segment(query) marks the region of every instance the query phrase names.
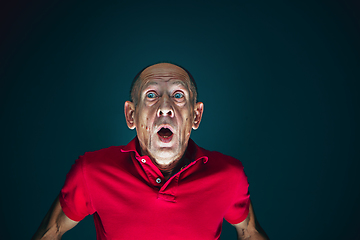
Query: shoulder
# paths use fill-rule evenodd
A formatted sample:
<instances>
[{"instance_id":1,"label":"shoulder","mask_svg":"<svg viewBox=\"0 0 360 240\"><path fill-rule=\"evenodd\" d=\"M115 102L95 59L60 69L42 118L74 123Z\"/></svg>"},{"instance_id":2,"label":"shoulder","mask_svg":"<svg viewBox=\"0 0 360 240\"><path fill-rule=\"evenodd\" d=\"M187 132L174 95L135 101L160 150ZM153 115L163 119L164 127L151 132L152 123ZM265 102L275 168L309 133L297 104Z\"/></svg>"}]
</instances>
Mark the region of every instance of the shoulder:
<instances>
[{"instance_id":1,"label":"shoulder","mask_svg":"<svg viewBox=\"0 0 360 240\"><path fill-rule=\"evenodd\" d=\"M111 164L118 163L126 159L129 159L129 153L123 152L121 150L123 146L111 146L111 147L100 149L99 150L86 152L81 156L79 158L83 165L89 166L90 165L107 165Z\"/></svg>"},{"instance_id":2,"label":"shoulder","mask_svg":"<svg viewBox=\"0 0 360 240\"><path fill-rule=\"evenodd\" d=\"M202 151L204 155L208 157L208 161L214 164L228 165L233 167L234 168L239 170L243 170L243 165L241 161L229 155L227 155L217 151L213 151L207 150L203 148L199 147Z\"/></svg>"},{"instance_id":3,"label":"shoulder","mask_svg":"<svg viewBox=\"0 0 360 240\"><path fill-rule=\"evenodd\" d=\"M120 153L123 146L109 146L111 147L103 148L98 150L86 152L85 151L84 156L91 158L94 157L100 157L102 156L107 157L116 156Z\"/></svg>"},{"instance_id":4,"label":"shoulder","mask_svg":"<svg viewBox=\"0 0 360 240\"><path fill-rule=\"evenodd\" d=\"M217 151L210 151L200 147L200 148L204 155L208 157L207 165L210 167L218 170L230 177L236 178L236 180L247 180L247 178L244 171L244 167L241 161L240 160L228 155L222 153Z\"/></svg>"},{"instance_id":5,"label":"shoulder","mask_svg":"<svg viewBox=\"0 0 360 240\"><path fill-rule=\"evenodd\" d=\"M207 162L211 163L211 165L226 165L231 166L236 169L243 170L243 166L240 160L237 159L233 157L222 153L218 151L211 151L199 146L191 139L189 141L188 150L195 159L203 158L207 158Z\"/></svg>"}]
</instances>

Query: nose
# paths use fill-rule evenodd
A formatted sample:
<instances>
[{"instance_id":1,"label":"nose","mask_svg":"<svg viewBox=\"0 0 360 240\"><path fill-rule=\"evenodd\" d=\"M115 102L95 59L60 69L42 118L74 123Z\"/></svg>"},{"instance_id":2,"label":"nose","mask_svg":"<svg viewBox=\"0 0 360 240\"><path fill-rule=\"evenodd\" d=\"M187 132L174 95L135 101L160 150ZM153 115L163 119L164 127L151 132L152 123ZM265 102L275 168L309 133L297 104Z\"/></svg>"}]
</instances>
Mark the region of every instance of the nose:
<instances>
[{"instance_id":1,"label":"nose","mask_svg":"<svg viewBox=\"0 0 360 240\"><path fill-rule=\"evenodd\" d=\"M166 97L167 96L161 98L159 107L157 111L157 116L160 117L165 116L172 117L174 116L174 112L169 99L170 98Z\"/></svg>"}]
</instances>

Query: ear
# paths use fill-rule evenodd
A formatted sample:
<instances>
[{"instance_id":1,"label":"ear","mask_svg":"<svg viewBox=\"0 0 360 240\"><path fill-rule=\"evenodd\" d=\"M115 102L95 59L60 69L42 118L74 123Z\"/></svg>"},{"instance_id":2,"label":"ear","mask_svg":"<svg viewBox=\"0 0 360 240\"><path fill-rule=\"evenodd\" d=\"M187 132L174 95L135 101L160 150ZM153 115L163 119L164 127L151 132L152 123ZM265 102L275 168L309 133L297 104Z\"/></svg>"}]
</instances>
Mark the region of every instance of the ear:
<instances>
[{"instance_id":1,"label":"ear","mask_svg":"<svg viewBox=\"0 0 360 240\"><path fill-rule=\"evenodd\" d=\"M202 102L198 102L195 104L194 115L194 120L192 128L195 130L199 127L201 121L204 108L204 104Z\"/></svg>"},{"instance_id":2,"label":"ear","mask_svg":"<svg viewBox=\"0 0 360 240\"><path fill-rule=\"evenodd\" d=\"M124 111L127 125L129 129L134 129L135 127L135 122L134 118L135 112L135 106L133 102L127 101L126 101L124 105Z\"/></svg>"}]
</instances>

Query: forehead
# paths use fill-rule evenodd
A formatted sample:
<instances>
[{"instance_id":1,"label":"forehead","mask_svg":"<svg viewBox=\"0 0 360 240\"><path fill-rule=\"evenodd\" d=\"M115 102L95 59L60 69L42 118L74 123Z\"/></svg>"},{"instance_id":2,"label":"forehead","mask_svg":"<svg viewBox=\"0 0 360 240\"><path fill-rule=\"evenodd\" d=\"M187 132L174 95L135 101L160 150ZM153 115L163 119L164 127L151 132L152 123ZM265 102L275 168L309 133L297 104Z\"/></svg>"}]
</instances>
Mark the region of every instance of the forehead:
<instances>
[{"instance_id":1,"label":"forehead","mask_svg":"<svg viewBox=\"0 0 360 240\"><path fill-rule=\"evenodd\" d=\"M190 82L190 78L185 70L175 65L167 63L162 63L154 65L153 65L147 68L140 74L141 86L141 88L150 84L156 84L156 82L165 81L169 81L187 86L189 86Z\"/></svg>"}]
</instances>

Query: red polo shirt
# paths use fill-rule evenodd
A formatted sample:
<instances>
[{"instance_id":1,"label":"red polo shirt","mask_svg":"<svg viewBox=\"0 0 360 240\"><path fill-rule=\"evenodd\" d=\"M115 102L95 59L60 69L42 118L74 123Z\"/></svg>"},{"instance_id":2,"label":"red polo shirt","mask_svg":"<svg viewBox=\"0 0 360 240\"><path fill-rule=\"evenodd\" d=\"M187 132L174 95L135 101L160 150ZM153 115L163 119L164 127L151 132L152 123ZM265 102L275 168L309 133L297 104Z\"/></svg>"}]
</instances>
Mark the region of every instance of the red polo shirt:
<instances>
[{"instance_id":1,"label":"red polo shirt","mask_svg":"<svg viewBox=\"0 0 360 240\"><path fill-rule=\"evenodd\" d=\"M87 152L76 161L68 174L59 198L64 213L72 220L79 221L89 214L93 214L98 239L132 239L137 240L142 239L193 240L212 240L220 238L223 217L233 225L244 220L248 214L249 204L248 182L241 161L214 151L209 151L199 147L190 139L188 144L187 155L192 161L169 179L165 183L163 175L147 156L140 156L138 139L134 138L128 145L111 147L93 152Z\"/></svg>"}]
</instances>

